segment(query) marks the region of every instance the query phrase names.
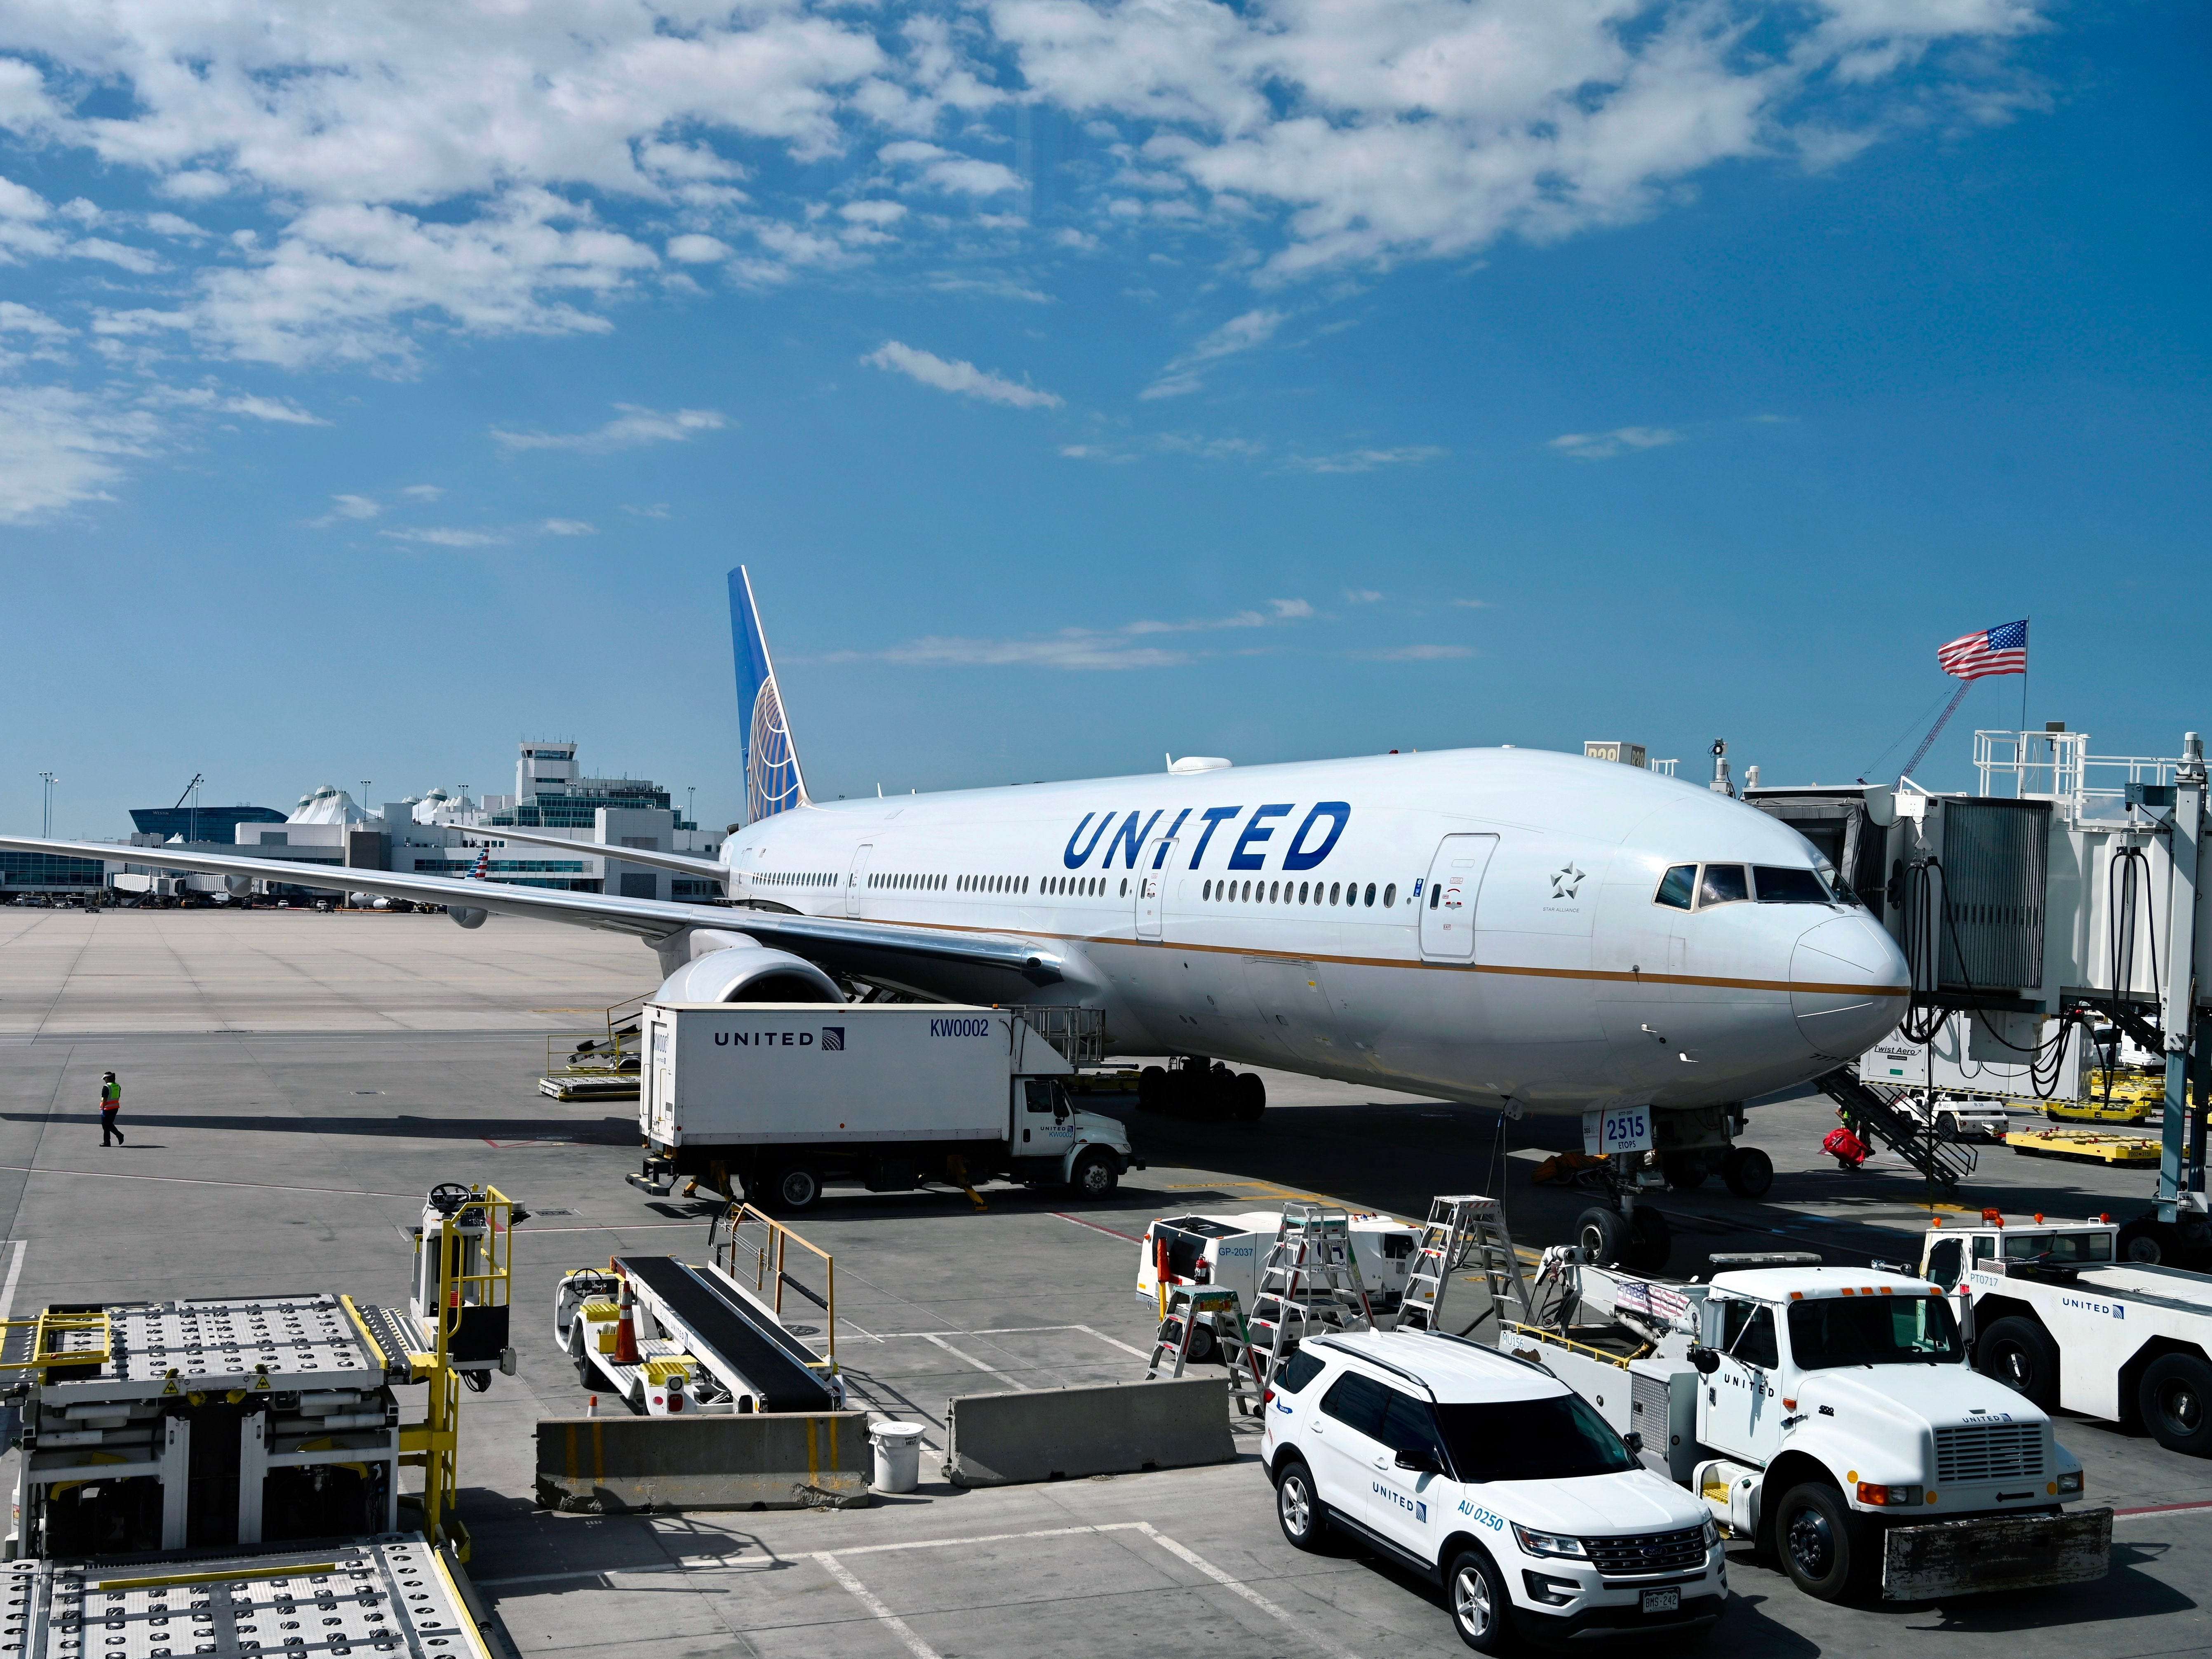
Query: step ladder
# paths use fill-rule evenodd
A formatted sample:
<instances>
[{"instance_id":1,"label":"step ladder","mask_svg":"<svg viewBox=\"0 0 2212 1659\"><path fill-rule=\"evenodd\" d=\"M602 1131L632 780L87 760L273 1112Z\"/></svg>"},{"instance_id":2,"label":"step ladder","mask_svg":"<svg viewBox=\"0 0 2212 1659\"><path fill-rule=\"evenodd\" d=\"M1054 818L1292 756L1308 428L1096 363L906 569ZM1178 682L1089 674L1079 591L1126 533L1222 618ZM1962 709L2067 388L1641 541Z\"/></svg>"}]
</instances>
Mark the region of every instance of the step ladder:
<instances>
[{"instance_id":1,"label":"step ladder","mask_svg":"<svg viewBox=\"0 0 2212 1659\"><path fill-rule=\"evenodd\" d=\"M1255 1416L1261 1407L1262 1381L1250 1362L1254 1350L1236 1290L1227 1286L1191 1285L1173 1287L1166 1301L1158 1340L1148 1362L1145 1381L1157 1380L1164 1362L1172 1356L1171 1379L1183 1376L1198 1317L1211 1315L1215 1340L1225 1364L1229 1389L1241 1415Z\"/></svg>"},{"instance_id":2,"label":"step ladder","mask_svg":"<svg viewBox=\"0 0 2212 1659\"><path fill-rule=\"evenodd\" d=\"M1843 1066L1815 1079L1814 1084L1837 1103L1846 1125L1862 1139L1893 1152L1952 1194L1974 1170L1977 1160L1972 1148L1936 1139L1929 1124L1923 1124L1899 1104L1906 1090L1867 1083Z\"/></svg>"},{"instance_id":3,"label":"step ladder","mask_svg":"<svg viewBox=\"0 0 2212 1659\"><path fill-rule=\"evenodd\" d=\"M1352 1251L1348 1212L1334 1206L1301 1201L1285 1205L1276 1237L1261 1272L1243 1347L1233 1351L1224 1344L1224 1359L1249 1370L1263 1388L1271 1383L1278 1369L1308 1337L1329 1332L1350 1332L1373 1328L1372 1310Z\"/></svg>"},{"instance_id":4,"label":"step ladder","mask_svg":"<svg viewBox=\"0 0 2212 1659\"><path fill-rule=\"evenodd\" d=\"M1397 1323L1400 1330L1439 1331L1443 1297L1453 1275L1470 1270L1480 1273L1487 1288L1491 1303L1462 1335L1490 1320L1504 1316L1501 1311L1510 1302L1520 1323L1533 1323L1534 1301L1507 1227L1502 1201L1487 1196L1463 1194L1434 1196L1413 1259Z\"/></svg>"}]
</instances>

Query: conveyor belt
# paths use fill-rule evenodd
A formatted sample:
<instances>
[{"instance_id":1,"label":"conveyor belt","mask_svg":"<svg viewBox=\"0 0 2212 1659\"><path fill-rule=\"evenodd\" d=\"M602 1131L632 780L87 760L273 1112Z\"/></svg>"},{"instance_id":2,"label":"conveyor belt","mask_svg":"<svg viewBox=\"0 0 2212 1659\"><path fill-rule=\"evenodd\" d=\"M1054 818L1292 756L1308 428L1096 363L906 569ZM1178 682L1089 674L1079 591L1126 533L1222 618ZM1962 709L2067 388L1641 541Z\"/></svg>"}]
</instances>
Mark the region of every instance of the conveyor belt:
<instances>
[{"instance_id":1,"label":"conveyor belt","mask_svg":"<svg viewBox=\"0 0 2212 1659\"><path fill-rule=\"evenodd\" d=\"M787 1332L768 1322L719 1287L704 1273L669 1256L619 1257L616 1265L680 1322L694 1348L705 1348L764 1397L767 1409L775 1412L826 1412L835 1407L829 1387L807 1364L815 1356Z\"/></svg>"}]
</instances>

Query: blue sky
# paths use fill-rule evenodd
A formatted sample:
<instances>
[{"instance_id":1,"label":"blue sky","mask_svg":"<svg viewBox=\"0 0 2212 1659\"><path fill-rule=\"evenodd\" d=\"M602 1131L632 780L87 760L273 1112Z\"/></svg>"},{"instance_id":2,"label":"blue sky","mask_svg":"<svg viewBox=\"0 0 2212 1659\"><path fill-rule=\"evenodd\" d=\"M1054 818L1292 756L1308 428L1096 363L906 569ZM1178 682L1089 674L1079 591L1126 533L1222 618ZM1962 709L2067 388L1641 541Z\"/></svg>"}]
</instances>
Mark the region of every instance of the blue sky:
<instances>
[{"instance_id":1,"label":"blue sky","mask_svg":"<svg viewBox=\"0 0 2212 1659\"><path fill-rule=\"evenodd\" d=\"M8 572L0 822L36 829L40 769L58 772L57 831L106 836L204 771L207 800L285 804L313 784L508 788L516 738L574 736L587 765L698 787L702 819L732 817L741 803L722 570L750 565L812 787L831 795L1152 769L1168 750L1255 761L1403 748L1629 737L1698 771L1714 735L1773 782L1893 773L1946 693L1935 647L1974 627L2033 616L2028 716L2089 729L2100 752L2172 752L2206 706L2207 146L2205 15L2177 3L1504 4L1487 0L738 7L735 10L550 0L523 11L290 8L250 21L151 3L115 24L63 3L10 9L0 40L0 567ZM2019 681L1978 686L1923 778L1964 787L1968 730L2019 718Z\"/></svg>"}]
</instances>

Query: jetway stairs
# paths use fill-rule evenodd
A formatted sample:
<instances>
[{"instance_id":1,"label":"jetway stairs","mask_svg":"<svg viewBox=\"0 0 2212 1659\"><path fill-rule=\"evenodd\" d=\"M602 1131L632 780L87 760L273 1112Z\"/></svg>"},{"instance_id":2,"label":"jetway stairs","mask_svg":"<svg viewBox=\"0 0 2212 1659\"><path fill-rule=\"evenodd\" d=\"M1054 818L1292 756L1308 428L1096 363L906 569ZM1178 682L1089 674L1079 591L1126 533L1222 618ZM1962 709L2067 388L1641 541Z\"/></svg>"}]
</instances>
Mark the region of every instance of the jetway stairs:
<instances>
[{"instance_id":1,"label":"jetway stairs","mask_svg":"<svg viewBox=\"0 0 2212 1659\"><path fill-rule=\"evenodd\" d=\"M1815 1079L1815 1085L1837 1103L1852 1133L1863 1140L1892 1152L1952 1194L1974 1170L1977 1158L1970 1147L1936 1139L1932 1121L1925 1124L1900 1105L1905 1089L1864 1082L1847 1066L1840 1066Z\"/></svg>"}]
</instances>

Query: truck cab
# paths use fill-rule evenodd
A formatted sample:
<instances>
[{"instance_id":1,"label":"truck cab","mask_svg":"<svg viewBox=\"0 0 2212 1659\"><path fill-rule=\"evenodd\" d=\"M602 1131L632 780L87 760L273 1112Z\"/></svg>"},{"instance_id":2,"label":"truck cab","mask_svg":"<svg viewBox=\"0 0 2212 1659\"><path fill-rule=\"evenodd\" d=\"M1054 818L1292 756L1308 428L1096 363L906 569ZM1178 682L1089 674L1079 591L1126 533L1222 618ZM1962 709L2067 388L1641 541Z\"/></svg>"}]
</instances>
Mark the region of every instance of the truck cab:
<instances>
[{"instance_id":1,"label":"truck cab","mask_svg":"<svg viewBox=\"0 0 2212 1659\"><path fill-rule=\"evenodd\" d=\"M1687 1355L1697 1373L1696 1439L1715 1455L1696 1466L1692 1484L1720 1523L1772 1547L1802 1590L1832 1601L1876 1583L1894 1600L2102 1577L2109 1548L2109 1510L2067 1518L2061 1507L2083 1496L2081 1464L2056 1441L2047 1413L1972 1370L1952 1301L1929 1281L1886 1271L1809 1267L1717 1274L1697 1310L1698 1338Z\"/></svg>"}]
</instances>

